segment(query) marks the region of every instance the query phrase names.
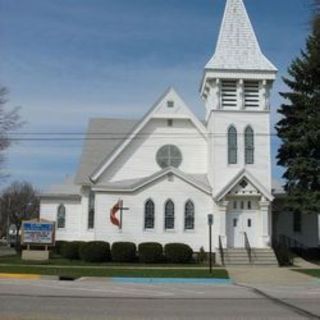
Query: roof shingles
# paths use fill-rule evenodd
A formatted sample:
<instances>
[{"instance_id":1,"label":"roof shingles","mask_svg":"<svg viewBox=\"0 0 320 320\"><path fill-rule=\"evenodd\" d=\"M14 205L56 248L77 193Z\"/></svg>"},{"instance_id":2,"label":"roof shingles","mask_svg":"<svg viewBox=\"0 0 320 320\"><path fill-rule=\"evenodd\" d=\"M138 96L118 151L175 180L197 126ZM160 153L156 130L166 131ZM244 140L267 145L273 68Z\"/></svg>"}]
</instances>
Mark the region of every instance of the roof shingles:
<instances>
[{"instance_id":1,"label":"roof shingles","mask_svg":"<svg viewBox=\"0 0 320 320\"><path fill-rule=\"evenodd\" d=\"M206 66L206 69L221 70L230 70L265 71L276 72L277 70L273 64L265 57L261 50L254 30L244 5L243 0L227 0L225 11L215 53Z\"/></svg>"},{"instance_id":2,"label":"roof shingles","mask_svg":"<svg viewBox=\"0 0 320 320\"><path fill-rule=\"evenodd\" d=\"M89 122L89 126L87 132L87 137L80 160L78 171L75 178L75 184L91 184L89 177L93 172L104 160L110 156L113 152L127 137L137 123L137 120L119 119L91 119Z\"/></svg>"}]
</instances>

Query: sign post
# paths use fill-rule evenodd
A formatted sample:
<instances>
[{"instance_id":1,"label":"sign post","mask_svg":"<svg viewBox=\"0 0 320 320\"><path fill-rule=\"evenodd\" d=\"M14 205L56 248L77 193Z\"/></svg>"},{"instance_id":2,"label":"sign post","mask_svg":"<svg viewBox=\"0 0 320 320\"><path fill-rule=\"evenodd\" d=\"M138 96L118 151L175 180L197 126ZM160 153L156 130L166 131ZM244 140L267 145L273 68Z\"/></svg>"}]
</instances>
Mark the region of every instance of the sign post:
<instances>
[{"instance_id":1,"label":"sign post","mask_svg":"<svg viewBox=\"0 0 320 320\"><path fill-rule=\"evenodd\" d=\"M212 272L212 232L213 218L213 214L208 214L208 218L209 234L209 269L210 275Z\"/></svg>"}]
</instances>

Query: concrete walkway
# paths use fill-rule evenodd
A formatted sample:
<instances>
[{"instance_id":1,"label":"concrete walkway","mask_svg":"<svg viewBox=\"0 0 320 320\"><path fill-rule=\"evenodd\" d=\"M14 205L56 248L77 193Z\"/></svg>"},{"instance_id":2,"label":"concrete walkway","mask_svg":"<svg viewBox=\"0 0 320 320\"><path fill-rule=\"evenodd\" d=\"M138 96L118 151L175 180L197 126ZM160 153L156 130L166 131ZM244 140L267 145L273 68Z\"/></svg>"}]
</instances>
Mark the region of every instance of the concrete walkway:
<instances>
[{"instance_id":1,"label":"concrete walkway","mask_svg":"<svg viewBox=\"0 0 320 320\"><path fill-rule=\"evenodd\" d=\"M0 257L11 256L12 256L16 255L16 251L12 248L10 248L6 246L1 246L0 249Z\"/></svg>"},{"instance_id":2,"label":"concrete walkway","mask_svg":"<svg viewBox=\"0 0 320 320\"><path fill-rule=\"evenodd\" d=\"M296 257L294 260L294 266L299 268L306 269L320 269L320 266L319 262L310 262L303 259L299 257Z\"/></svg>"},{"instance_id":3,"label":"concrete walkway","mask_svg":"<svg viewBox=\"0 0 320 320\"><path fill-rule=\"evenodd\" d=\"M310 286L320 286L319 280L309 276L292 270L288 268L270 267L227 267L230 277L234 283L242 285L253 286L251 287L262 286Z\"/></svg>"}]
</instances>

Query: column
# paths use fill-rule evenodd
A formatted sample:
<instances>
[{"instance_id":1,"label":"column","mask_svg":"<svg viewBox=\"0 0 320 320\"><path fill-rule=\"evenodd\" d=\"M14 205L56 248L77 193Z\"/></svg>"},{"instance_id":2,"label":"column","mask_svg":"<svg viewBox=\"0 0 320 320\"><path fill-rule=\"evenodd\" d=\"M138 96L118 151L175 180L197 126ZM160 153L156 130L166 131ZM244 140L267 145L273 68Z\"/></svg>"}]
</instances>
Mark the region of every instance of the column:
<instances>
[{"instance_id":1,"label":"column","mask_svg":"<svg viewBox=\"0 0 320 320\"><path fill-rule=\"evenodd\" d=\"M239 79L237 83L237 99L238 109L241 110L245 109L244 94L244 83L243 79Z\"/></svg>"},{"instance_id":2,"label":"column","mask_svg":"<svg viewBox=\"0 0 320 320\"><path fill-rule=\"evenodd\" d=\"M228 204L230 202L226 201L223 201L219 203L219 208L220 224L219 235L221 238L223 247L226 248L227 246L227 224L226 224Z\"/></svg>"},{"instance_id":3,"label":"column","mask_svg":"<svg viewBox=\"0 0 320 320\"><path fill-rule=\"evenodd\" d=\"M262 109L265 110L270 110L270 88L269 83L265 80L260 83L260 103L262 103Z\"/></svg>"},{"instance_id":4,"label":"column","mask_svg":"<svg viewBox=\"0 0 320 320\"><path fill-rule=\"evenodd\" d=\"M216 102L216 107L213 108L218 110L221 109L222 109L221 96L221 83L220 79L216 79L215 82L215 88L214 95Z\"/></svg>"},{"instance_id":5,"label":"column","mask_svg":"<svg viewBox=\"0 0 320 320\"><path fill-rule=\"evenodd\" d=\"M261 224L262 242L261 240L262 247L270 247L271 245L271 235L270 210L270 202L265 199L263 199L260 203Z\"/></svg>"}]
</instances>

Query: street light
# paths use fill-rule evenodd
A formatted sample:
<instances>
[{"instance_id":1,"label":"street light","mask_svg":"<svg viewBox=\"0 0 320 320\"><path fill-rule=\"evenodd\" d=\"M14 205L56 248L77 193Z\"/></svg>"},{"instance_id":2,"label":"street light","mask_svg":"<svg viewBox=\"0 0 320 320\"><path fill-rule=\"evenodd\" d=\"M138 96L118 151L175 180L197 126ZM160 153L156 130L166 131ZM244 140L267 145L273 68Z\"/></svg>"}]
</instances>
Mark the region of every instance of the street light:
<instances>
[{"instance_id":1,"label":"street light","mask_svg":"<svg viewBox=\"0 0 320 320\"><path fill-rule=\"evenodd\" d=\"M212 227L214 220L213 214L208 214L208 218L209 234L209 272L212 273Z\"/></svg>"}]
</instances>

